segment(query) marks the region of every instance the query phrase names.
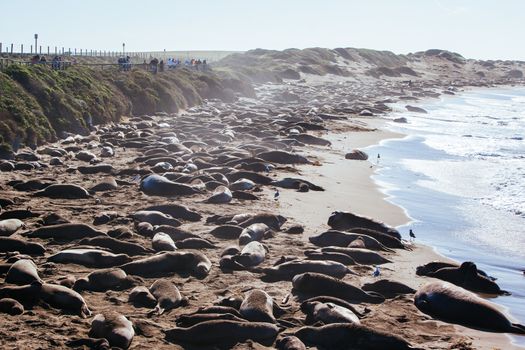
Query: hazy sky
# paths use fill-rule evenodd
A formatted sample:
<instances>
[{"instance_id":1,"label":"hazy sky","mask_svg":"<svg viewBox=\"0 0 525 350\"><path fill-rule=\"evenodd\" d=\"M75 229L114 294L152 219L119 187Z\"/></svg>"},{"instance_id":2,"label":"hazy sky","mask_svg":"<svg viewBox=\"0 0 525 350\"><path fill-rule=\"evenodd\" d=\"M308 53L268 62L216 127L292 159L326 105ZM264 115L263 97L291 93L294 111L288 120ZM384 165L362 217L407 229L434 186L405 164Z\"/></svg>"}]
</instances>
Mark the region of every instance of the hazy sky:
<instances>
[{"instance_id":1,"label":"hazy sky","mask_svg":"<svg viewBox=\"0 0 525 350\"><path fill-rule=\"evenodd\" d=\"M193 50L245 50L259 47L273 49L320 47L354 47L390 50L400 54L434 48L442 48L458 52L469 58L500 59L525 59L525 0L289 0L198 0L190 1L168 0L50 0L0 0L0 43L18 45L22 42L28 48L33 42L33 33L40 34L39 45L104 50L121 50L123 41L128 51Z\"/></svg>"}]
</instances>

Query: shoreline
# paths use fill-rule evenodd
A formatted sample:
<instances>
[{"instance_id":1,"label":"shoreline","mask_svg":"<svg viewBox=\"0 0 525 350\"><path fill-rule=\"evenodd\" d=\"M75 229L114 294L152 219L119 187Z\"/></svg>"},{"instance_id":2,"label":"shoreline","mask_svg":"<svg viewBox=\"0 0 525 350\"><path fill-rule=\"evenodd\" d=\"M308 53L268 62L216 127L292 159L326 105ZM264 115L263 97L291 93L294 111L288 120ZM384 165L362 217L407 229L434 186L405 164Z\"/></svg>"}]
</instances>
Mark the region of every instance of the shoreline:
<instances>
[{"instance_id":1,"label":"shoreline","mask_svg":"<svg viewBox=\"0 0 525 350\"><path fill-rule=\"evenodd\" d=\"M377 219L395 227L405 226L414 220L408 215L407 209L389 200L390 196L384 192L382 187L373 177L379 167L370 165L375 158L370 155L368 161L344 160L344 153L356 149L361 149L376 145L383 141L402 138L406 135L386 129L385 119L380 118L355 118L374 128L376 131L351 131L343 133L329 132L323 137L333 142L329 151L311 147L306 154L317 156L321 153L325 155L322 167L309 167L300 169L300 174L317 184L326 186L328 199L322 195L314 194L316 203L321 203L327 207L320 209L309 204L299 196L295 197L281 194L279 209L282 213L308 228L303 239L328 229L326 209L349 211ZM423 284L431 280L429 277L415 275L415 267L434 260L445 261L456 261L438 252L437 247L417 242L410 251L398 250L391 256L393 263L383 265L382 270L383 277L403 283L417 290ZM432 320L440 325L453 327L456 334L465 338L466 343L471 342L475 349L486 350L502 349L514 350L525 349L513 343L510 334L484 332L453 324ZM334 182L334 175L335 180L345 178L349 183L344 189L353 195L362 197L358 202L345 205L341 195L330 190L330 184L345 185L338 181ZM333 170L325 168L348 168L355 171L348 175L340 176L335 175ZM374 282L374 277L360 277L360 283ZM503 313L510 314L503 305L495 304ZM341 166L336 166L332 161L338 154Z\"/></svg>"}]
</instances>

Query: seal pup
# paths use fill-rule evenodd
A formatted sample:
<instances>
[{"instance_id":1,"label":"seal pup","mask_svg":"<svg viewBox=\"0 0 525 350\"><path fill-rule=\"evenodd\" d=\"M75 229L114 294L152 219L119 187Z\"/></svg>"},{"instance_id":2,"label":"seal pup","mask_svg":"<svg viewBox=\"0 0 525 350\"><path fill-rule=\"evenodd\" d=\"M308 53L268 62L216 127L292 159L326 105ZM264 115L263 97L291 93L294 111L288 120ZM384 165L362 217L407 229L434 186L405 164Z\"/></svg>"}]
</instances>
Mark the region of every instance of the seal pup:
<instances>
[{"instance_id":1,"label":"seal pup","mask_svg":"<svg viewBox=\"0 0 525 350\"><path fill-rule=\"evenodd\" d=\"M210 230L209 234L219 239L223 239L227 240L232 239L238 239L240 235L244 228L240 226L236 225L222 225L215 227L211 232Z\"/></svg>"},{"instance_id":2,"label":"seal pup","mask_svg":"<svg viewBox=\"0 0 525 350\"><path fill-rule=\"evenodd\" d=\"M25 228L25 224L21 220L17 219L7 219L5 220L1 220L0 223L0 236L10 236L15 233L21 228Z\"/></svg>"},{"instance_id":3,"label":"seal pup","mask_svg":"<svg viewBox=\"0 0 525 350\"><path fill-rule=\"evenodd\" d=\"M148 288L144 286L137 286L132 289L128 297L128 302L132 303L136 307L141 307L154 308L157 304L157 299L153 296Z\"/></svg>"},{"instance_id":4,"label":"seal pup","mask_svg":"<svg viewBox=\"0 0 525 350\"><path fill-rule=\"evenodd\" d=\"M265 291L259 289L255 289L247 293L243 301L240 306L239 311L243 318L252 322L265 322L274 323L276 322L275 318L273 314L273 305L274 303L272 297L268 295Z\"/></svg>"},{"instance_id":5,"label":"seal pup","mask_svg":"<svg viewBox=\"0 0 525 350\"><path fill-rule=\"evenodd\" d=\"M408 350L417 349L410 345L407 341L400 337L382 332L359 324L349 323L336 323L314 328L310 326L302 327L293 334L305 343L320 347L330 349L343 349L392 350Z\"/></svg>"},{"instance_id":6,"label":"seal pup","mask_svg":"<svg viewBox=\"0 0 525 350\"><path fill-rule=\"evenodd\" d=\"M280 329L275 325L270 323L254 322L241 322L230 320L213 320L203 322L187 328L176 327L165 331L167 341L179 344L184 343L199 345L231 346L251 340L268 346L274 343Z\"/></svg>"},{"instance_id":7,"label":"seal pup","mask_svg":"<svg viewBox=\"0 0 525 350\"><path fill-rule=\"evenodd\" d=\"M357 240L361 239L367 249L374 250L393 252L393 250L383 245L375 239L369 236L332 230L329 230L318 235L309 237L309 241L315 245L321 247L335 246L342 247L347 247L351 244Z\"/></svg>"},{"instance_id":8,"label":"seal pup","mask_svg":"<svg viewBox=\"0 0 525 350\"><path fill-rule=\"evenodd\" d=\"M187 207L182 205L170 203L170 204L155 205L142 209L148 211L159 211L165 214L171 215L173 218L196 222L202 220L202 215L195 211L190 209Z\"/></svg>"},{"instance_id":9,"label":"seal pup","mask_svg":"<svg viewBox=\"0 0 525 350\"><path fill-rule=\"evenodd\" d=\"M140 183L139 189L147 195L154 196L162 196L167 197L185 195L191 195L200 193L201 191L191 186L171 181L164 177L156 174L155 174L145 176Z\"/></svg>"},{"instance_id":10,"label":"seal pup","mask_svg":"<svg viewBox=\"0 0 525 350\"><path fill-rule=\"evenodd\" d=\"M166 225L176 227L181 226L181 222L167 214L165 214L159 211L151 211L141 210L132 214L131 217L138 222L147 222L153 225Z\"/></svg>"},{"instance_id":11,"label":"seal pup","mask_svg":"<svg viewBox=\"0 0 525 350\"><path fill-rule=\"evenodd\" d=\"M39 277L37 267L32 260L25 259L21 259L12 264L7 273L5 280L4 282L19 285L25 285L30 284L35 281L42 282L41 278Z\"/></svg>"},{"instance_id":12,"label":"seal pup","mask_svg":"<svg viewBox=\"0 0 525 350\"><path fill-rule=\"evenodd\" d=\"M525 326L520 324L510 322L505 315L498 310L494 305L470 292L447 282L430 282L421 287L414 296L414 303L420 311L433 317L447 322L459 324L468 327L485 331L510 333L525 334Z\"/></svg>"},{"instance_id":13,"label":"seal pup","mask_svg":"<svg viewBox=\"0 0 525 350\"><path fill-rule=\"evenodd\" d=\"M90 267L103 268L116 266L131 261L131 258L125 254L115 254L102 250L86 248L88 249L69 249L63 250L49 257L46 261L65 264L71 263Z\"/></svg>"},{"instance_id":14,"label":"seal pup","mask_svg":"<svg viewBox=\"0 0 525 350\"><path fill-rule=\"evenodd\" d=\"M239 245L245 245L253 241L261 241L264 237L270 230L270 228L266 224L262 223L254 223L243 229L243 230L239 236Z\"/></svg>"},{"instance_id":15,"label":"seal pup","mask_svg":"<svg viewBox=\"0 0 525 350\"><path fill-rule=\"evenodd\" d=\"M231 192L227 187L223 186L218 186L213 193L205 202L209 203L218 204L227 203L231 202L231 201L233 197Z\"/></svg>"},{"instance_id":16,"label":"seal pup","mask_svg":"<svg viewBox=\"0 0 525 350\"><path fill-rule=\"evenodd\" d=\"M152 295L156 298L158 302L155 308L155 312L159 315L163 314L166 310L170 310L182 305L187 305L187 299L182 297L179 290L171 281L161 279L156 281L150 286L149 290Z\"/></svg>"},{"instance_id":17,"label":"seal pup","mask_svg":"<svg viewBox=\"0 0 525 350\"><path fill-rule=\"evenodd\" d=\"M352 258L355 262L359 264L370 265L379 265L393 262L390 260L385 258L381 255L373 251L366 249L360 248L356 248L334 247L330 246L321 248L321 252L334 253L340 253L345 254Z\"/></svg>"},{"instance_id":18,"label":"seal pup","mask_svg":"<svg viewBox=\"0 0 525 350\"><path fill-rule=\"evenodd\" d=\"M295 276L304 273L309 272L332 276L338 278L342 278L348 273L354 274L346 265L333 261L300 260L293 260L291 261L287 261L270 268L262 268L261 271L266 275L264 279L267 280L277 280L281 279L286 280L291 280Z\"/></svg>"},{"instance_id":19,"label":"seal pup","mask_svg":"<svg viewBox=\"0 0 525 350\"><path fill-rule=\"evenodd\" d=\"M444 267L434 272L427 273L427 276L436 278L455 284L468 290L481 293L501 295L510 295L510 293L501 289L496 283L487 277L480 275L478 272L477 266L472 262L463 262L458 268L454 267Z\"/></svg>"},{"instance_id":20,"label":"seal pup","mask_svg":"<svg viewBox=\"0 0 525 350\"><path fill-rule=\"evenodd\" d=\"M84 188L80 186L72 184L53 184L48 186L42 190L35 192L33 195L37 197L46 197L56 199L83 199L92 198L88 191Z\"/></svg>"},{"instance_id":21,"label":"seal pup","mask_svg":"<svg viewBox=\"0 0 525 350\"><path fill-rule=\"evenodd\" d=\"M231 313L203 313L195 312L197 313L185 314L178 316L175 322L178 327L190 327L199 323L214 320L230 320L240 322L248 322L248 321L235 315Z\"/></svg>"},{"instance_id":22,"label":"seal pup","mask_svg":"<svg viewBox=\"0 0 525 350\"><path fill-rule=\"evenodd\" d=\"M333 261L341 263L345 265L355 265L357 264L354 259L347 255L342 253L330 252L323 252L312 250L306 250L304 253L308 260L316 260L327 261L325 260Z\"/></svg>"},{"instance_id":23,"label":"seal pup","mask_svg":"<svg viewBox=\"0 0 525 350\"><path fill-rule=\"evenodd\" d=\"M12 252L17 251L22 254L35 255L44 255L46 249L41 244L29 242L22 240L14 238L8 237L0 237L0 253L8 253Z\"/></svg>"},{"instance_id":24,"label":"seal pup","mask_svg":"<svg viewBox=\"0 0 525 350\"><path fill-rule=\"evenodd\" d=\"M212 265L210 260L202 253L195 251L177 251L173 252L165 252L149 257L133 261L120 266L126 273L146 277L151 277L175 273L188 273L193 275L198 278L204 278L209 274Z\"/></svg>"},{"instance_id":25,"label":"seal pup","mask_svg":"<svg viewBox=\"0 0 525 350\"><path fill-rule=\"evenodd\" d=\"M30 286L37 284L41 286L38 294L41 300L42 300L51 306L58 309L72 312L80 317L85 318L91 315L91 312L80 294L73 290L64 286L52 284L36 282L33 282Z\"/></svg>"},{"instance_id":26,"label":"seal pup","mask_svg":"<svg viewBox=\"0 0 525 350\"><path fill-rule=\"evenodd\" d=\"M126 254L130 256L145 255L153 252L149 249L147 249L142 246L141 245L106 236L98 236L96 237L83 239L78 243L79 245L96 246L105 248L110 249L113 253L117 253Z\"/></svg>"},{"instance_id":27,"label":"seal pup","mask_svg":"<svg viewBox=\"0 0 525 350\"><path fill-rule=\"evenodd\" d=\"M18 302L17 300L9 298L4 298L0 299L0 313L5 313L10 315L13 316L22 314L25 311L23 305Z\"/></svg>"},{"instance_id":28,"label":"seal pup","mask_svg":"<svg viewBox=\"0 0 525 350\"><path fill-rule=\"evenodd\" d=\"M231 257L235 262L240 264L246 267L256 266L264 262L267 251L267 249L264 245L256 241L254 241L247 244L242 250L239 255Z\"/></svg>"},{"instance_id":29,"label":"seal pup","mask_svg":"<svg viewBox=\"0 0 525 350\"><path fill-rule=\"evenodd\" d=\"M85 277L77 279L74 283L72 289L78 292L85 290L100 292L103 292L109 290L124 290L134 286L140 282L136 277L128 276L122 269L116 268L109 268L107 269L102 269L91 272Z\"/></svg>"},{"instance_id":30,"label":"seal pup","mask_svg":"<svg viewBox=\"0 0 525 350\"><path fill-rule=\"evenodd\" d=\"M426 264L418 266L416 269L416 274L420 276L427 276L430 272L435 272L440 269L446 267L458 267L461 265L460 264L453 262L449 262L433 261ZM481 275L487 277L492 280L496 280L496 278L490 276L485 272L481 270L478 269L477 272Z\"/></svg>"},{"instance_id":31,"label":"seal pup","mask_svg":"<svg viewBox=\"0 0 525 350\"><path fill-rule=\"evenodd\" d=\"M107 236L104 232L97 230L91 226L86 224L76 223L66 223L64 224L60 224L41 227L35 230L34 230L24 234L28 237L34 238L53 239L63 241L69 241L86 238L101 236Z\"/></svg>"},{"instance_id":32,"label":"seal pup","mask_svg":"<svg viewBox=\"0 0 525 350\"><path fill-rule=\"evenodd\" d=\"M399 295L404 294L412 294L416 293L416 290L402 283L385 279L383 279L372 283L368 283L364 284L361 288L366 291L372 291L380 294L388 298L393 298Z\"/></svg>"},{"instance_id":33,"label":"seal pup","mask_svg":"<svg viewBox=\"0 0 525 350\"><path fill-rule=\"evenodd\" d=\"M289 335L278 339L276 343L277 349L280 350L306 350L306 347L304 343L298 338L294 336Z\"/></svg>"},{"instance_id":34,"label":"seal pup","mask_svg":"<svg viewBox=\"0 0 525 350\"><path fill-rule=\"evenodd\" d=\"M385 299L382 295L372 292L366 292L361 289L339 279L318 273L307 272L295 276L292 281L293 290L297 292L313 296L332 296L346 301L359 303L364 302L377 304L385 301Z\"/></svg>"},{"instance_id":35,"label":"seal pup","mask_svg":"<svg viewBox=\"0 0 525 350\"><path fill-rule=\"evenodd\" d=\"M338 211L334 211L330 216L328 220L328 224L332 229L337 230L345 230L350 231L354 228L365 228L381 232L392 236L400 240L401 236L399 232L395 229L387 226L385 224L372 219L351 213L347 212Z\"/></svg>"},{"instance_id":36,"label":"seal pup","mask_svg":"<svg viewBox=\"0 0 525 350\"><path fill-rule=\"evenodd\" d=\"M103 314L98 314L93 318L88 336L92 338L105 338L111 347L117 347L123 349L129 348L135 334L132 323L124 316L114 312L107 312Z\"/></svg>"},{"instance_id":37,"label":"seal pup","mask_svg":"<svg viewBox=\"0 0 525 350\"><path fill-rule=\"evenodd\" d=\"M173 251L177 250L177 245L176 247L175 243L169 235L163 232L159 232L154 235L154 236L152 240L152 247L156 252L167 251Z\"/></svg>"},{"instance_id":38,"label":"seal pup","mask_svg":"<svg viewBox=\"0 0 525 350\"><path fill-rule=\"evenodd\" d=\"M205 239L196 237L190 237L192 238L187 238L179 241L175 243L175 246L179 249L213 249L217 247L211 242Z\"/></svg>"},{"instance_id":39,"label":"seal pup","mask_svg":"<svg viewBox=\"0 0 525 350\"><path fill-rule=\"evenodd\" d=\"M301 304L301 310L307 315L306 322L308 324L312 324L319 321L325 324L338 323L349 323L360 324L360 321L357 315L350 310L341 306L328 302L329 303L324 303L317 301L306 301Z\"/></svg>"}]
</instances>

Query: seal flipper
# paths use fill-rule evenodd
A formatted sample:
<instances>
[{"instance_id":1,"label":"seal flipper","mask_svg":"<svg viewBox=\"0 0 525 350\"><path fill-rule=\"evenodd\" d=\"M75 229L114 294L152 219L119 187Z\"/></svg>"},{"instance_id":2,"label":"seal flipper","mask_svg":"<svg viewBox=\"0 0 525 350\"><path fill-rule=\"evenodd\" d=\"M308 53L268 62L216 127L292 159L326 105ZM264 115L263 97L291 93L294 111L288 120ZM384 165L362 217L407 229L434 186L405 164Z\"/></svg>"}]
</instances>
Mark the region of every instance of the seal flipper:
<instances>
[{"instance_id":1,"label":"seal flipper","mask_svg":"<svg viewBox=\"0 0 525 350\"><path fill-rule=\"evenodd\" d=\"M509 331L516 334L525 334L525 326L517 323L512 323Z\"/></svg>"}]
</instances>

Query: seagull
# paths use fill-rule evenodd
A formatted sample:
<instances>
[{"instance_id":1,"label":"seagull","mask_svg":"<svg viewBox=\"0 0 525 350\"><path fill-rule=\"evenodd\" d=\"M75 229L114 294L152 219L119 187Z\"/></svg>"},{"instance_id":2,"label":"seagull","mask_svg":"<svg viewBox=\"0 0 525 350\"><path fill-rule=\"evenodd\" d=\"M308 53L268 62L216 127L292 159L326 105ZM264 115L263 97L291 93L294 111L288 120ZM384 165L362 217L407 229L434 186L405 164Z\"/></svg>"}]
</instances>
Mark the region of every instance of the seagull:
<instances>
[{"instance_id":1,"label":"seagull","mask_svg":"<svg viewBox=\"0 0 525 350\"><path fill-rule=\"evenodd\" d=\"M409 235L411 239L411 240L415 240L416 237L411 228L409 231Z\"/></svg>"},{"instance_id":2,"label":"seagull","mask_svg":"<svg viewBox=\"0 0 525 350\"><path fill-rule=\"evenodd\" d=\"M280 194L278 189L277 189L274 194L274 200L277 201L278 201Z\"/></svg>"},{"instance_id":3,"label":"seagull","mask_svg":"<svg viewBox=\"0 0 525 350\"><path fill-rule=\"evenodd\" d=\"M378 277L380 274L380 269L377 265L373 273L373 277Z\"/></svg>"}]
</instances>

